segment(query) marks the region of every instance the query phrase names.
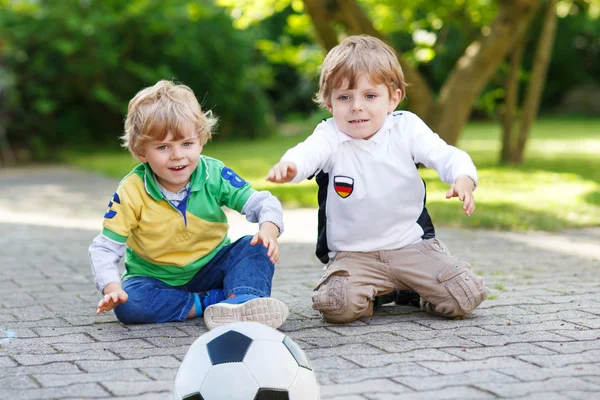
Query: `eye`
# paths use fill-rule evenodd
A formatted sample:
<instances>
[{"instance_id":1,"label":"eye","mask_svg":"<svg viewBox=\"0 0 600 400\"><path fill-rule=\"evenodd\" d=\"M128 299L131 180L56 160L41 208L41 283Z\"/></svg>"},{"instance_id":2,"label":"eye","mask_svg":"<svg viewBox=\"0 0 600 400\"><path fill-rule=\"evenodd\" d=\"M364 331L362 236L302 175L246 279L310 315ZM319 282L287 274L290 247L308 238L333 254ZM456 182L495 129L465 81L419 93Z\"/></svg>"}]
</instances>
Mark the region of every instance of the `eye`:
<instances>
[{"instance_id":1,"label":"eye","mask_svg":"<svg viewBox=\"0 0 600 400\"><path fill-rule=\"evenodd\" d=\"M377 98L377 95L375 94L367 94L365 97L368 99L373 99Z\"/></svg>"},{"instance_id":2,"label":"eye","mask_svg":"<svg viewBox=\"0 0 600 400\"><path fill-rule=\"evenodd\" d=\"M168 146L166 145L160 145L162 146L158 146L157 149L162 151L163 150L167 150L168 148Z\"/></svg>"},{"instance_id":3,"label":"eye","mask_svg":"<svg viewBox=\"0 0 600 400\"><path fill-rule=\"evenodd\" d=\"M193 146L194 142L187 142L183 143L183 145L184 147L188 147Z\"/></svg>"},{"instance_id":4,"label":"eye","mask_svg":"<svg viewBox=\"0 0 600 400\"><path fill-rule=\"evenodd\" d=\"M339 97L338 95L338 100L344 101L349 100L350 97L347 95L340 95Z\"/></svg>"}]
</instances>

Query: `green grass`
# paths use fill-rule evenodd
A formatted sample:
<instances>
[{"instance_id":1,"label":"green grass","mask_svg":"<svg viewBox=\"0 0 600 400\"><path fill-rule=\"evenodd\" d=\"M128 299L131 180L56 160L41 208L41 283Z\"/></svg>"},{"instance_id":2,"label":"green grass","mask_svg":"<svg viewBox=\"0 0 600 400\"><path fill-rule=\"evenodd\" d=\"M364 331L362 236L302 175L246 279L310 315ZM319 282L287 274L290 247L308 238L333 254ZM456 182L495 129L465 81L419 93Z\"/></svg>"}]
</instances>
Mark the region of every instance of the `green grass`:
<instances>
[{"instance_id":1,"label":"green grass","mask_svg":"<svg viewBox=\"0 0 600 400\"><path fill-rule=\"evenodd\" d=\"M545 118L536 123L530 136L524 164L518 167L498 165L501 132L498 123L469 123L457 145L471 155L479 170L479 186L475 193L477 208L472 217L466 217L462 211L458 199L445 200L447 185L440 181L435 170L424 169L420 171L427 184L427 206L436 225L463 227L480 227L505 230L527 230L531 229L551 231L575 227L600 226L600 119ZM316 207L316 185L313 180L298 184L274 185L263 180L270 167L277 162L286 150L305 138L314 126L314 120L300 124L282 126L283 135L254 141L243 140L235 143L210 142L205 146L204 154L220 159L259 189L271 190L287 207ZM122 177L137 164L125 150L98 151L69 150L62 152L62 158L67 162L85 169L99 172L118 178Z\"/></svg>"}]
</instances>

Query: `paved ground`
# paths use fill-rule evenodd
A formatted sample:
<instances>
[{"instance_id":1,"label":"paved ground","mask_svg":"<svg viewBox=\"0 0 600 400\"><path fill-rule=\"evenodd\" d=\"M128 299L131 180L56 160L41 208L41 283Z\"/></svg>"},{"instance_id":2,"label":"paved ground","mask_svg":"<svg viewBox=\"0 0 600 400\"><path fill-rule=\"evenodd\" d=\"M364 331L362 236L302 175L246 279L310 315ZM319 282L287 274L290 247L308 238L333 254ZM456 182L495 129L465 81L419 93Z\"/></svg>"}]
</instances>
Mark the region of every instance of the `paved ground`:
<instances>
[{"instance_id":1,"label":"paved ground","mask_svg":"<svg viewBox=\"0 0 600 400\"><path fill-rule=\"evenodd\" d=\"M510 233L440 229L438 234L457 255L471 262L492 288L492 296L469 319L454 321L431 317L411 307L386 306L374 317L343 326L325 324L310 306L310 291L323 271L312 253L315 214L312 210L290 210L286 215L287 228L274 284L274 295L287 302L292 315L281 329L305 349L318 375L323 399L472 399L505 398L557 400L600 398L600 229L555 233ZM118 182L91 174L54 167L48 168L0 170L0 399L100 398L139 399L167 399L181 359L194 339L206 331L202 320L146 326L123 326L110 314L96 316L94 310L100 295L95 291L87 256L87 247L100 228L102 213ZM237 217L232 223L234 237L250 230Z\"/></svg>"}]
</instances>

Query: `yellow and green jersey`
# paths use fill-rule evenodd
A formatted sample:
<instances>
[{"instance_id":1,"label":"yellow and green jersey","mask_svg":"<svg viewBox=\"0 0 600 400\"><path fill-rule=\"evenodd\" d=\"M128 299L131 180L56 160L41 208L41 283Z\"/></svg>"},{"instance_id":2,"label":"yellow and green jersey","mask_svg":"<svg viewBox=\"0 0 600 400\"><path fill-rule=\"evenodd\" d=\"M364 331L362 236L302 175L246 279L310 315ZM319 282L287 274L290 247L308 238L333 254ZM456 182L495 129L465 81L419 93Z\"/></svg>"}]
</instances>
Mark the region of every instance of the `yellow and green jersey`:
<instances>
[{"instance_id":1,"label":"yellow and green jersey","mask_svg":"<svg viewBox=\"0 0 600 400\"><path fill-rule=\"evenodd\" d=\"M255 191L250 185L220 161L209 157L201 156L200 161L190 180L188 195L177 207L165 199L155 181L153 172L147 164L142 164L133 169L121 182L109 205L104 221L102 235L116 242L127 245L125 262L126 270L122 278L126 279L135 276L151 276L173 286L184 285L225 246L229 243L227 218L221 207L226 206L240 213L250 197Z\"/></svg>"}]
</instances>

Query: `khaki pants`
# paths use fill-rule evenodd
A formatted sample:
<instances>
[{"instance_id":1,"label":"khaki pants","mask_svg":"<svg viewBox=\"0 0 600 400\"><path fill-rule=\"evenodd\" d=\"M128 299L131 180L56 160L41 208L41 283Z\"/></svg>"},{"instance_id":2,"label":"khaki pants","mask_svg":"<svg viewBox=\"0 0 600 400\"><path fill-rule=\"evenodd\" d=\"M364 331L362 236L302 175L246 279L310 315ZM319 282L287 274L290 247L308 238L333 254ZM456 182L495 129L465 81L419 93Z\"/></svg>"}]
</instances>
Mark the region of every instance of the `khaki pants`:
<instances>
[{"instance_id":1,"label":"khaki pants","mask_svg":"<svg viewBox=\"0 0 600 400\"><path fill-rule=\"evenodd\" d=\"M484 284L484 279L474 274L470 265L451 256L444 244L438 238L421 241L397 250L385 250L365 253L357 252L340 252L330 263L312 295L313 308L321 312L326 321L337 323L344 323L353 321L359 318L371 316L373 312L373 301L376 296L383 295L395 290L413 290L420 294L421 300L421 308L428 313L448 317L462 316L472 311L487 297L488 289Z\"/></svg>"}]
</instances>

